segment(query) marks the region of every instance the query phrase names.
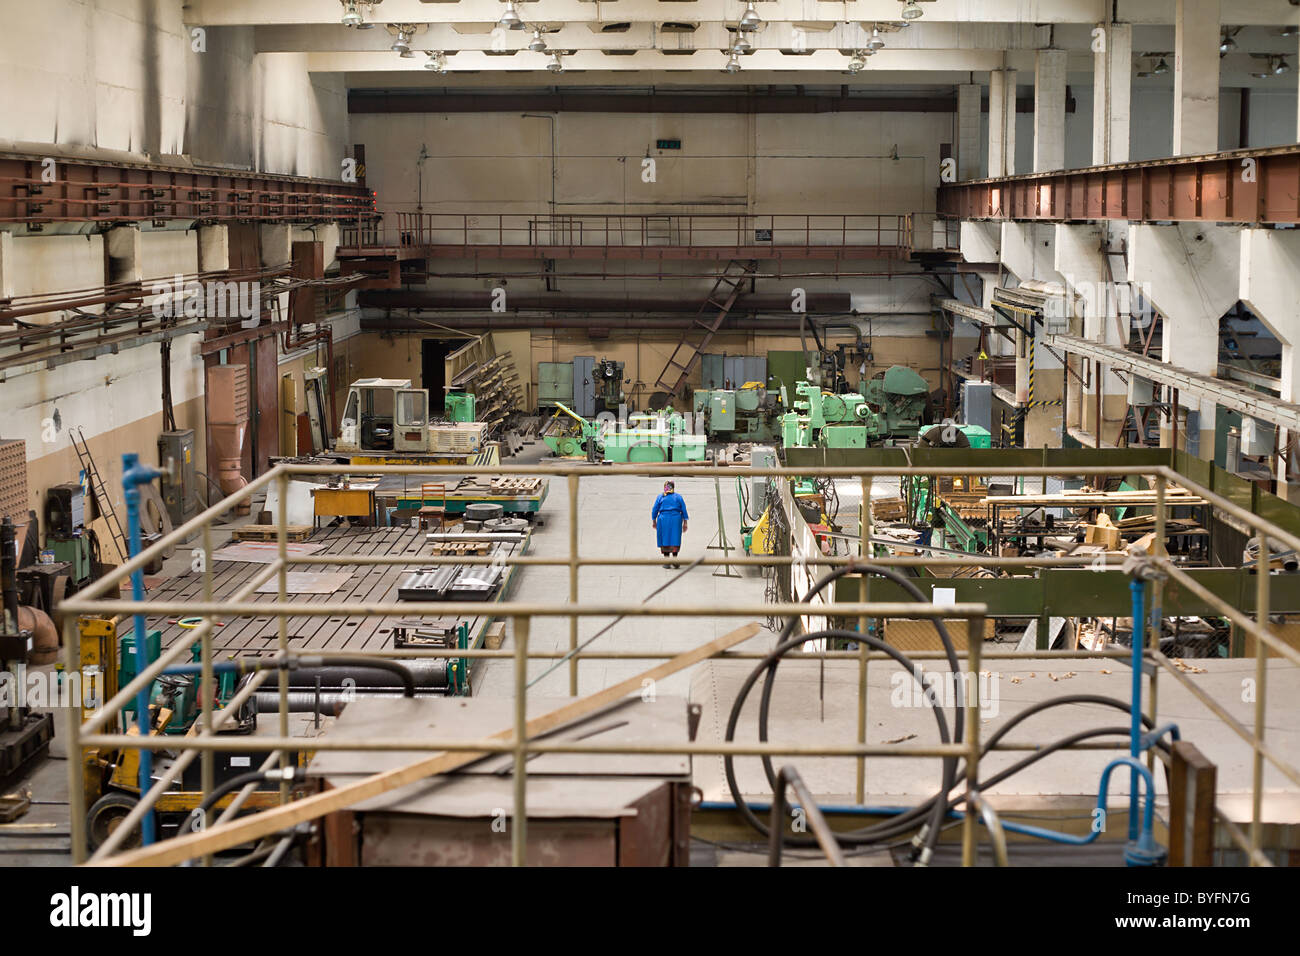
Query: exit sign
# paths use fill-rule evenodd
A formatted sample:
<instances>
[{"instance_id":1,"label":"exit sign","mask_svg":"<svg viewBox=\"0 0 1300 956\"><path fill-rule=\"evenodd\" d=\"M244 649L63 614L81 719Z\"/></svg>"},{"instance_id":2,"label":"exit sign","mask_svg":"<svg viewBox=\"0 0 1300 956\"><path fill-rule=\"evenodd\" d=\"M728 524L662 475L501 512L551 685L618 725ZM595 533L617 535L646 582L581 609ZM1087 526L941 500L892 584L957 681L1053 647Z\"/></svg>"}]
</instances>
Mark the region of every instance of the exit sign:
<instances>
[{"instance_id":1,"label":"exit sign","mask_svg":"<svg viewBox=\"0 0 1300 956\"><path fill-rule=\"evenodd\" d=\"M656 145L657 148L662 150L675 149L681 149L681 140L677 139L658 139Z\"/></svg>"}]
</instances>

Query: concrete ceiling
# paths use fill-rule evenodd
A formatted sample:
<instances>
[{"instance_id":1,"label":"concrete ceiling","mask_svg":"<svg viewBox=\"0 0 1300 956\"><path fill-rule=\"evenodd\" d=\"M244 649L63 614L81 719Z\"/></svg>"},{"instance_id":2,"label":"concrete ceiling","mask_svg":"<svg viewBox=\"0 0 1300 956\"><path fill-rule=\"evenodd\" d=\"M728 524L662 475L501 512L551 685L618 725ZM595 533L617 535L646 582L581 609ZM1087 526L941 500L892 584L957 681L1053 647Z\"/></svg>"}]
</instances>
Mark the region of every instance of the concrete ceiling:
<instances>
[{"instance_id":1,"label":"concrete ceiling","mask_svg":"<svg viewBox=\"0 0 1300 956\"><path fill-rule=\"evenodd\" d=\"M909 23L900 18L908 0L754 0L761 27L743 34L753 50L738 57L739 73L725 72L746 4L743 0L516 0L524 30L498 26L507 0L362 0L356 5L372 29L354 29L341 24L346 0L189 0L185 22L197 26L254 26L256 50L261 53L306 53L312 72L346 74L349 87L424 88L458 74L476 74L475 84L501 73L510 83L580 84L596 78L613 85L646 85L665 82L750 85L780 82L881 85L951 85L997 69L1018 69L1031 83L1036 51L1048 47L1067 50L1070 82L1087 82L1092 75L1094 26L1109 15L1112 0L916 0L924 16ZM1300 26L1300 8L1287 0L1236 0L1223 6L1222 23L1235 34L1237 48L1221 60L1221 85L1294 88L1300 75L1300 39L1280 33L1283 26ZM1115 0L1116 19L1134 24L1134 73L1150 71L1157 61L1141 54L1173 50L1175 0ZM1289 55L1292 73L1261 78L1250 74L1267 71L1267 61L1251 54ZM412 56L402 57L391 49L400 27L407 31ZM873 35L882 46L851 73L850 61L871 46ZM1136 81L1164 87L1174 83L1170 72ZM536 29L547 46L543 53L527 49ZM548 72L558 52L564 72Z\"/></svg>"}]
</instances>

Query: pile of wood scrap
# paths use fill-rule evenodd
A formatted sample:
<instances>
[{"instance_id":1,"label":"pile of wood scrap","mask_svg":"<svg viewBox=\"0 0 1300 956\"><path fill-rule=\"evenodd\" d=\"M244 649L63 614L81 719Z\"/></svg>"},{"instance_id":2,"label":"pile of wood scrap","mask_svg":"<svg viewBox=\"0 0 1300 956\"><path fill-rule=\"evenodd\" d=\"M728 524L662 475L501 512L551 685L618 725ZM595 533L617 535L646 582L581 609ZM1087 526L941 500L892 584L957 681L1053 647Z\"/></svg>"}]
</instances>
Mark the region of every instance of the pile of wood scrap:
<instances>
[{"instance_id":1,"label":"pile of wood scrap","mask_svg":"<svg viewBox=\"0 0 1300 956\"><path fill-rule=\"evenodd\" d=\"M900 497L889 497L887 498L873 498L871 505L872 521L904 521L907 516L906 502Z\"/></svg>"}]
</instances>

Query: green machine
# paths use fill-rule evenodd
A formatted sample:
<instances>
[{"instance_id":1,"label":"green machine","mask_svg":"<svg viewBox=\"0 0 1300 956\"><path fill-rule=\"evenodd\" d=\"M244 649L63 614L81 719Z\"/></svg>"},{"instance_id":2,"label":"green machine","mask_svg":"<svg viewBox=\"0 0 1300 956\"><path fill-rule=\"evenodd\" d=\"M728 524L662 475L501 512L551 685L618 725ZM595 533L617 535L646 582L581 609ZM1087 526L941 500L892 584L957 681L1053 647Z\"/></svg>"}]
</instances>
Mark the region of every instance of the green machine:
<instances>
[{"instance_id":1,"label":"green machine","mask_svg":"<svg viewBox=\"0 0 1300 956\"><path fill-rule=\"evenodd\" d=\"M677 412L653 413L645 412L629 415L626 428L614 424L606 425L583 418L561 403L557 403L556 412L540 434L545 444L557 455L564 457L581 457L591 461L605 461L619 463L646 463L702 461L706 458L707 438L688 431L686 418Z\"/></svg>"},{"instance_id":2,"label":"green machine","mask_svg":"<svg viewBox=\"0 0 1300 956\"><path fill-rule=\"evenodd\" d=\"M198 674L178 674L165 672L150 685L149 708L154 716L165 710L171 713L167 723L158 729L162 733L169 735L187 734L201 713L201 703L198 697L199 679ZM118 686L124 687L137 676L134 633L128 633L119 639ZM239 676L232 670L225 669L214 673L217 689L214 708L223 707L234 695ZM150 664L158 658L161 648L161 631L153 630L146 633L146 658ZM133 697L122 709L124 725L133 726L135 718L135 701ZM201 661L201 642L197 641L191 647L190 664L197 666Z\"/></svg>"},{"instance_id":3,"label":"green machine","mask_svg":"<svg viewBox=\"0 0 1300 956\"><path fill-rule=\"evenodd\" d=\"M476 422L475 405L475 397L472 393L456 390L451 390L446 393L444 405L446 418L453 422Z\"/></svg>"},{"instance_id":4,"label":"green machine","mask_svg":"<svg viewBox=\"0 0 1300 956\"><path fill-rule=\"evenodd\" d=\"M44 513L46 549L53 552L55 562L68 564L70 583L73 589L82 587L91 582L94 573L91 535L86 526L85 493L82 484L74 482L52 486L47 492Z\"/></svg>"},{"instance_id":5,"label":"green machine","mask_svg":"<svg viewBox=\"0 0 1300 956\"><path fill-rule=\"evenodd\" d=\"M706 436L691 433L687 428L687 420L680 413L669 411L661 413L637 413L629 416L627 428L610 427L601 437L605 461L621 463L643 463L704 461L708 445Z\"/></svg>"},{"instance_id":6,"label":"green machine","mask_svg":"<svg viewBox=\"0 0 1300 956\"><path fill-rule=\"evenodd\" d=\"M774 441L779 434L781 410L784 404L783 396L769 391L758 382L751 382L739 389L696 389L693 394L693 413L702 422L705 434L713 440L762 443Z\"/></svg>"},{"instance_id":7,"label":"green machine","mask_svg":"<svg viewBox=\"0 0 1300 956\"><path fill-rule=\"evenodd\" d=\"M905 366L895 365L880 373L867 382L864 391L865 400L876 410L883 422L883 434L893 438L916 438L926 417L929 403L930 388L925 379L915 371Z\"/></svg>"}]
</instances>

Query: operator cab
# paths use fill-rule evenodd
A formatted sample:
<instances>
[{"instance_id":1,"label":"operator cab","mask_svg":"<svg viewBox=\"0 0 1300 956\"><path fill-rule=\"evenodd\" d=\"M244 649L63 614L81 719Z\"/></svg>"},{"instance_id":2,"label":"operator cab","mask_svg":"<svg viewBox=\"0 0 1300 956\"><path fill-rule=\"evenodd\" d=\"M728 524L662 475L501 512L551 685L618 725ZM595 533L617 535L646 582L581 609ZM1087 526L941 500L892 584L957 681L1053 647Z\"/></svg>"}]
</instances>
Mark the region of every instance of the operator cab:
<instances>
[{"instance_id":1,"label":"operator cab","mask_svg":"<svg viewBox=\"0 0 1300 956\"><path fill-rule=\"evenodd\" d=\"M341 451L423 451L427 449L428 395L426 390L412 388L409 379L391 379L369 378L352 383L343 413L337 448Z\"/></svg>"}]
</instances>

